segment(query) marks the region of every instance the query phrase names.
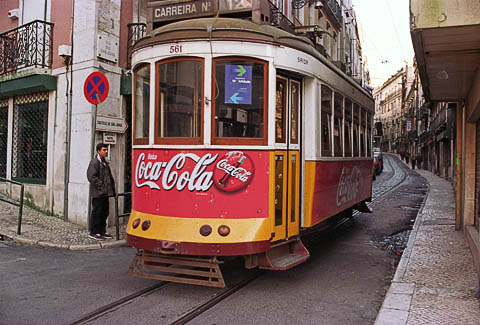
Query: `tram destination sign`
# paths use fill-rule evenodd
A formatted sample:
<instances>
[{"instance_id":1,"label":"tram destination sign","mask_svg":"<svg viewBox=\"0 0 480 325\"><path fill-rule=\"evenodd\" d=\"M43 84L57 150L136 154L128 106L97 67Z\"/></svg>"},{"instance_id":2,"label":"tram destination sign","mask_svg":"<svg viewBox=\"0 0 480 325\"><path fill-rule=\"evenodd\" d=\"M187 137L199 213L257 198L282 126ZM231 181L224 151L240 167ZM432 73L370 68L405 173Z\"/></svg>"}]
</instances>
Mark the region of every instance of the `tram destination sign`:
<instances>
[{"instance_id":1,"label":"tram destination sign","mask_svg":"<svg viewBox=\"0 0 480 325\"><path fill-rule=\"evenodd\" d=\"M206 16L210 16L215 14L217 9L216 7L217 1L213 0L197 0L195 1L182 2L174 1L167 1L163 4L160 5L158 1L151 3L152 22L157 22L189 18Z\"/></svg>"}]
</instances>

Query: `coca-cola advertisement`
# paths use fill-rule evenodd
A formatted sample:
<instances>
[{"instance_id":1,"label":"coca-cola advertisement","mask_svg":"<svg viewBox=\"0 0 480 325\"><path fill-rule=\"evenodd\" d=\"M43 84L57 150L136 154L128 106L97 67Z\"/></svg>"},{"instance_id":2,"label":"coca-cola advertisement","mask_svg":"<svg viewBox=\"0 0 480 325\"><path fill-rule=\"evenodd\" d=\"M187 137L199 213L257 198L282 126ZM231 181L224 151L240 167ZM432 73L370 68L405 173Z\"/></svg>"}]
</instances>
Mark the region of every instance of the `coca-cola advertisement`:
<instances>
[{"instance_id":1,"label":"coca-cola advertisement","mask_svg":"<svg viewBox=\"0 0 480 325\"><path fill-rule=\"evenodd\" d=\"M314 191L315 195L312 208L312 225L347 208L369 197L371 194L372 160L362 160L360 161L326 162L319 162L316 164L315 183L315 187Z\"/></svg>"},{"instance_id":2,"label":"coca-cola advertisement","mask_svg":"<svg viewBox=\"0 0 480 325\"><path fill-rule=\"evenodd\" d=\"M134 200L133 207L136 211L164 216L185 217L223 218L264 218L268 216L268 168L269 156L268 152L254 151L187 150L183 151L162 149L160 150L134 150L133 165L134 178L133 191Z\"/></svg>"}]
</instances>

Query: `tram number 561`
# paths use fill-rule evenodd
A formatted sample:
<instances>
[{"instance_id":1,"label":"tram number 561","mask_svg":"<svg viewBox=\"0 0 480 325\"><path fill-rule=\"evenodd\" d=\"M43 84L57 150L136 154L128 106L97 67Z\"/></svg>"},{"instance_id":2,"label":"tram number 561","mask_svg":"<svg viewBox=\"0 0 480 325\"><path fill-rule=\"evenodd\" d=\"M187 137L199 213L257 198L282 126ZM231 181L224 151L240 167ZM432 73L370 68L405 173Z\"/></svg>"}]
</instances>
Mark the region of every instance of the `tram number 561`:
<instances>
[{"instance_id":1,"label":"tram number 561","mask_svg":"<svg viewBox=\"0 0 480 325\"><path fill-rule=\"evenodd\" d=\"M176 53L181 53L182 51L182 45L172 45L171 47L170 45L170 49L169 51L171 54Z\"/></svg>"}]
</instances>

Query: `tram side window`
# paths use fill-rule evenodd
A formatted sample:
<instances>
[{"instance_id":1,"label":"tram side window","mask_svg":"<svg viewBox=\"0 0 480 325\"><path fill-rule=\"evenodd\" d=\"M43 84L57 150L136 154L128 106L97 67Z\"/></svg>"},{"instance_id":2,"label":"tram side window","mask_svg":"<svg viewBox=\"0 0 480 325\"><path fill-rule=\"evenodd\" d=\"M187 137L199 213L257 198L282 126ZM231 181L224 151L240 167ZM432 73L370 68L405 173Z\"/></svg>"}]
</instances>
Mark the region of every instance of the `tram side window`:
<instances>
[{"instance_id":1,"label":"tram side window","mask_svg":"<svg viewBox=\"0 0 480 325\"><path fill-rule=\"evenodd\" d=\"M155 135L157 143L166 143L172 138L177 138L176 143L201 143L203 90L203 61L200 59L188 58L160 61L157 67L158 84L156 122L156 126Z\"/></svg>"},{"instance_id":2,"label":"tram side window","mask_svg":"<svg viewBox=\"0 0 480 325\"><path fill-rule=\"evenodd\" d=\"M367 121L366 119L367 125L367 156L370 157L372 156L372 145L371 141L372 131L372 115L371 113L367 113Z\"/></svg>"},{"instance_id":3,"label":"tram side window","mask_svg":"<svg viewBox=\"0 0 480 325\"><path fill-rule=\"evenodd\" d=\"M321 91L321 99L322 97L321 104L321 132L322 156L332 156L331 126L332 104L332 91L326 86L322 84Z\"/></svg>"},{"instance_id":4,"label":"tram side window","mask_svg":"<svg viewBox=\"0 0 480 325\"><path fill-rule=\"evenodd\" d=\"M361 157L365 157L365 148L366 150L365 143L365 138L366 134L365 130L366 126L366 113L363 108L362 110L361 108L361 112L360 116L361 120L360 133L360 151Z\"/></svg>"},{"instance_id":5,"label":"tram side window","mask_svg":"<svg viewBox=\"0 0 480 325\"><path fill-rule=\"evenodd\" d=\"M267 76L267 63L259 60L252 60L244 58L221 58L215 60L214 67L214 80L215 84L213 88L215 93L212 97L214 97L214 136L211 143L218 144L266 144L265 113L266 113L265 102L265 95L267 91L266 75Z\"/></svg>"},{"instance_id":6,"label":"tram side window","mask_svg":"<svg viewBox=\"0 0 480 325\"><path fill-rule=\"evenodd\" d=\"M149 125L150 81L150 65L141 65L139 68L135 69L134 76L135 89L134 98L134 144L147 144L149 135Z\"/></svg>"},{"instance_id":7,"label":"tram side window","mask_svg":"<svg viewBox=\"0 0 480 325\"><path fill-rule=\"evenodd\" d=\"M359 105L354 103L353 108L353 154L354 158L359 156L359 133L358 135L359 129Z\"/></svg>"},{"instance_id":8,"label":"tram side window","mask_svg":"<svg viewBox=\"0 0 480 325\"><path fill-rule=\"evenodd\" d=\"M334 127L333 131L334 147L334 157L343 157L342 142L342 135L343 137L342 128L342 118L343 112L342 114L343 108L342 110L343 102L343 96L335 92L334 97Z\"/></svg>"},{"instance_id":9,"label":"tram side window","mask_svg":"<svg viewBox=\"0 0 480 325\"><path fill-rule=\"evenodd\" d=\"M345 100L344 127L344 153L345 157L352 157L351 138L351 125L352 117L351 113L352 107L352 103L347 97Z\"/></svg>"}]
</instances>

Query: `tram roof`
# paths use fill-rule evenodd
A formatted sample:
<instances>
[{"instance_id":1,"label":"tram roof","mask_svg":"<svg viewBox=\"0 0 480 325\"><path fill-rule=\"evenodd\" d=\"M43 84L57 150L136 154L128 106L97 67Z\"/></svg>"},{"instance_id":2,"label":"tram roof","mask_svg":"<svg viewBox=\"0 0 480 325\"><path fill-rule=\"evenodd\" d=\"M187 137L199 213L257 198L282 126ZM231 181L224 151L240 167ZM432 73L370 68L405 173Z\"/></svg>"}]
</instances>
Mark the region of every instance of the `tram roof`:
<instances>
[{"instance_id":1,"label":"tram roof","mask_svg":"<svg viewBox=\"0 0 480 325\"><path fill-rule=\"evenodd\" d=\"M370 96L364 89L329 61L315 49L314 45L311 40L304 36L294 35L279 28L267 24L261 25L247 20L232 18L199 18L197 19L189 19L171 23L155 29L149 32L147 36L135 43L134 49L137 49L152 45L182 40L203 39L246 39L273 43L297 49L315 57L343 76L358 88Z\"/></svg>"}]
</instances>

